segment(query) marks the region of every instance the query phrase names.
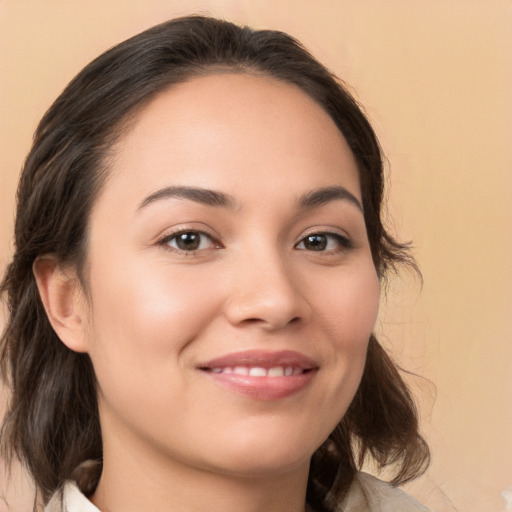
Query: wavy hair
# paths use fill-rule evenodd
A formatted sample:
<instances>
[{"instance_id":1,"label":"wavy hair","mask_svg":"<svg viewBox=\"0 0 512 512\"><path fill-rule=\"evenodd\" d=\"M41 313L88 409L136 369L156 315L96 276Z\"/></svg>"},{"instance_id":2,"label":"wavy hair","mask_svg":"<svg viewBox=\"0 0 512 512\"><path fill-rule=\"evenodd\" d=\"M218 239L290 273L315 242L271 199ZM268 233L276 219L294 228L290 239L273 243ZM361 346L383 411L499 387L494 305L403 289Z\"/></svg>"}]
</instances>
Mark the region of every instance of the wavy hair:
<instances>
[{"instance_id":1,"label":"wavy hair","mask_svg":"<svg viewBox=\"0 0 512 512\"><path fill-rule=\"evenodd\" d=\"M8 308L7 324L0 341L0 369L12 393L1 431L1 453L10 461L17 458L28 468L44 503L68 478L81 478L76 469L87 460L99 460L97 472L80 482L86 494L93 491L101 472L102 444L93 367L87 354L73 352L61 343L50 324L40 298L32 270L36 257L52 252L61 262L72 264L84 282L82 269L87 248L87 226L91 208L108 173L109 150L137 112L161 91L198 76L222 72L260 74L298 86L330 115L350 146L358 165L366 227L375 267L382 281L401 262L415 266L406 244L398 243L384 228L381 217L384 184L382 155L375 133L361 109L344 84L315 59L297 40L282 32L252 29L209 17L191 16L165 22L129 39L96 58L73 79L43 117L35 133L33 144L24 165L18 188L14 256L5 273L1 286ZM420 475L429 462L429 450L419 432L417 412L409 392L396 367L373 335L370 340L362 382L347 412L325 443L313 454L307 492L307 503L316 511L331 511L328 494L343 495L366 457L372 457L380 467L394 465L396 485Z\"/></svg>"}]
</instances>

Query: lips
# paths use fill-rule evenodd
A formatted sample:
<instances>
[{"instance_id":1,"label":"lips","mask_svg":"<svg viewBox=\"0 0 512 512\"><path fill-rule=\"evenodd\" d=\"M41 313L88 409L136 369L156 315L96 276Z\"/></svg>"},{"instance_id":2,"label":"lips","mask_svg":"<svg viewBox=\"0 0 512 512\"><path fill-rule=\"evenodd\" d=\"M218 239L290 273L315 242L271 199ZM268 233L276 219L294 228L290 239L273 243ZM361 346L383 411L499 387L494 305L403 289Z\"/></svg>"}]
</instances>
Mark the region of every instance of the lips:
<instances>
[{"instance_id":1,"label":"lips","mask_svg":"<svg viewBox=\"0 0 512 512\"><path fill-rule=\"evenodd\" d=\"M303 390L311 381L318 371L318 364L310 358L294 351L246 351L229 354L198 365L198 369L204 373L217 384L232 391L257 400L276 400L288 397Z\"/></svg>"}]
</instances>

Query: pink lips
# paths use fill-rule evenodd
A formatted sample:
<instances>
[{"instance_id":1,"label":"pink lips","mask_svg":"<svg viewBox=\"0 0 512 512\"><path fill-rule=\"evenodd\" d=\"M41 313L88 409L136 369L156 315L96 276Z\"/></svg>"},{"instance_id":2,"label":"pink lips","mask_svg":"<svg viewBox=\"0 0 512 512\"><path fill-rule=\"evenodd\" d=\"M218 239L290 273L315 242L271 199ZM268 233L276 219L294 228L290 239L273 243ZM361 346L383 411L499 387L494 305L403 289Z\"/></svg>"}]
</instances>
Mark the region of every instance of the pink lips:
<instances>
[{"instance_id":1,"label":"pink lips","mask_svg":"<svg viewBox=\"0 0 512 512\"><path fill-rule=\"evenodd\" d=\"M258 400L277 400L297 393L309 384L318 369L317 363L308 357L293 351L267 351L253 350L229 354L198 365L198 368L219 385Z\"/></svg>"}]
</instances>

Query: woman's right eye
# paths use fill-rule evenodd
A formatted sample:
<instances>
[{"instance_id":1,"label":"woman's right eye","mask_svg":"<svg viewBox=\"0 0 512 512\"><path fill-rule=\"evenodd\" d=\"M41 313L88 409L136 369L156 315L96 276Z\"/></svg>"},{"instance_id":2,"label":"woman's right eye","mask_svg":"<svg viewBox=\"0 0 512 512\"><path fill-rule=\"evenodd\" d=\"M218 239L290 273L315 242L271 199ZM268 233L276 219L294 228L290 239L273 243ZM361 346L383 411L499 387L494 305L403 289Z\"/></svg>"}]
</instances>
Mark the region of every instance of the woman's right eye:
<instances>
[{"instance_id":1,"label":"woman's right eye","mask_svg":"<svg viewBox=\"0 0 512 512\"><path fill-rule=\"evenodd\" d=\"M214 248L217 246L212 238L206 233L198 231L189 230L187 231L183 231L164 237L160 242L161 245L166 245L175 250L186 252L194 252Z\"/></svg>"}]
</instances>

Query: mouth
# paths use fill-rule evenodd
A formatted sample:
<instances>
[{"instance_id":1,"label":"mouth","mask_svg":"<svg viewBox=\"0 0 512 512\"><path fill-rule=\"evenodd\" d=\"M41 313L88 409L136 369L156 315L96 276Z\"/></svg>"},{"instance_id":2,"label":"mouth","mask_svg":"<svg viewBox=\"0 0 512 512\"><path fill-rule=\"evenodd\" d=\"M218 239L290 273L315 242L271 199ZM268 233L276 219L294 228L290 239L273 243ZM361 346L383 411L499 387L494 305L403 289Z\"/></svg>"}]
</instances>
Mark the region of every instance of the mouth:
<instances>
[{"instance_id":1,"label":"mouth","mask_svg":"<svg viewBox=\"0 0 512 512\"><path fill-rule=\"evenodd\" d=\"M228 374L247 375L253 377L287 377L295 375L299 375L312 370L289 366L284 367L282 366L275 366L267 369L259 366L241 366L229 367L225 367L205 368L204 371L211 371L212 373L223 374Z\"/></svg>"},{"instance_id":2,"label":"mouth","mask_svg":"<svg viewBox=\"0 0 512 512\"><path fill-rule=\"evenodd\" d=\"M229 354L198 365L197 369L205 374L217 384L224 388L257 400L277 400L288 397L303 390L312 380L319 368L318 364L310 358L294 351L280 351L276 352L262 351L247 351Z\"/></svg>"}]
</instances>

